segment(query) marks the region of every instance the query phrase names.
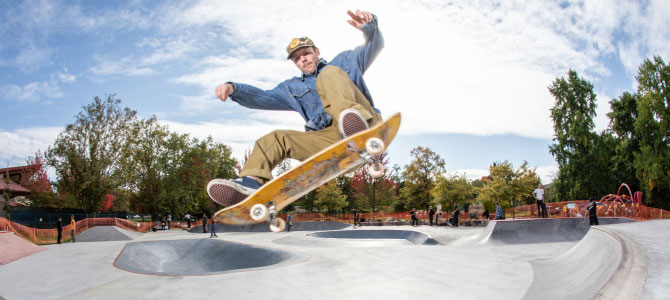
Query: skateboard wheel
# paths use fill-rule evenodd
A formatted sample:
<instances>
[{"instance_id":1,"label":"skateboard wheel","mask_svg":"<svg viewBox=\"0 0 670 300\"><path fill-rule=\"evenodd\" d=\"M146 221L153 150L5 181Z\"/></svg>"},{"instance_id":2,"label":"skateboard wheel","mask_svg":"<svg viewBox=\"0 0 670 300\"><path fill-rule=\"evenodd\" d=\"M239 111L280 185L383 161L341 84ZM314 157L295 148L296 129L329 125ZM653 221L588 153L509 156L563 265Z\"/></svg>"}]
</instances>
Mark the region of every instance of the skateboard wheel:
<instances>
[{"instance_id":1,"label":"skateboard wheel","mask_svg":"<svg viewBox=\"0 0 670 300\"><path fill-rule=\"evenodd\" d=\"M269 227L272 232L281 232L285 230L286 225L285 221L281 218L275 218L271 223Z\"/></svg>"},{"instance_id":2,"label":"skateboard wheel","mask_svg":"<svg viewBox=\"0 0 670 300\"><path fill-rule=\"evenodd\" d=\"M262 204L256 204L251 208L250 212L251 218L256 221L261 221L266 219L268 215L268 207Z\"/></svg>"},{"instance_id":3,"label":"skateboard wheel","mask_svg":"<svg viewBox=\"0 0 670 300\"><path fill-rule=\"evenodd\" d=\"M384 145L385 147L383 140L382 140L378 138L374 137L366 140L365 146L366 150L369 154L377 156L382 154L384 150Z\"/></svg>"},{"instance_id":4,"label":"skateboard wheel","mask_svg":"<svg viewBox=\"0 0 670 300\"><path fill-rule=\"evenodd\" d=\"M377 162L373 163L368 166L368 173L374 178L379 178L383 176L384 174L384 167L381 163Z\"/></svg>"}]
</instances>

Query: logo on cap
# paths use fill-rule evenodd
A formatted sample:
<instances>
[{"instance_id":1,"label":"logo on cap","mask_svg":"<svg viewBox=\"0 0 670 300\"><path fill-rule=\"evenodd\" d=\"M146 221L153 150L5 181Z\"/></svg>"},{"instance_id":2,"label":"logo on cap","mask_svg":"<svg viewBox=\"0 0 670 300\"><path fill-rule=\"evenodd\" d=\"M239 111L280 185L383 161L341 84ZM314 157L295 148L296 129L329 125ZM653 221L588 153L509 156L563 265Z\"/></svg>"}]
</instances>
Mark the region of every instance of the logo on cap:
<instances>
[{"instance_id":1,"label":"logo on cap","mask_svg":"<svg viewBox=\"0 0 670 300\"><path fill-rule=\"evenodd\" d=\"M291 59L291 54L298 49L305 47L315 47L315 46L312 40L307 37L303 37L299 38L296 38L292 39L290 43L287 47L286 50L288 54L287 59Z\"/></svg>"}]
</instances>

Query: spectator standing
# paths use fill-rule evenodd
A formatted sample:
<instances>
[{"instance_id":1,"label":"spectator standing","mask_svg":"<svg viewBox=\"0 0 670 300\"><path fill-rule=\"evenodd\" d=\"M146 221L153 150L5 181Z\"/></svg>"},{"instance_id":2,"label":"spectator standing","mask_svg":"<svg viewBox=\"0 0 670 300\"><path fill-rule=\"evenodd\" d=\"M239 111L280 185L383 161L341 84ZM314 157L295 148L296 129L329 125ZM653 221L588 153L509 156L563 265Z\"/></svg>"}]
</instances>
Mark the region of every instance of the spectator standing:
<instances>
[{"instance_id":1,"label":"spectator standing","mask_svg":"<svg viewBox=\"0 0 670 300\"><path fill-rule=\"evenodd\" d=\"M546 204L544 202L544 194L545 192L541 183L539 185L538 183L538 188L532 192L536 199L537 208L538 212L538 217L542 218L546 218L548 217Z\"/></svg>"},{"instance_id":2,"label":"spectator standing","mask_svg":"<svg viewBox=\"0 0 670 300\"><path fill-rule=\"evenodd\" d=\"M187 222L187 229L190 229L191 227L191 215L187 213L185 216L185 218Z\"/></svg>"},{"instance_id":3,"label":"spectator standing","mask_svg":"<svg viewBox=\"0 0 670 300\"><path fill-rule=\"evenodd\" d=\"M431 207L429 211L429 218L430 226L433 226L433 221L435 214L435 212L432 207Z\"/></svg>"},{"instance_id":4,"label":"spectator standing","mask_svg":"<svg viewBox=\"0 0 670 300\"><path fill-rule=\"evenodd\" d=\"M57 224L57 244L61 244L62 234L63 227L62 226L62 219L63 218L59 217L56 226Z\"/></svg>"},{"instance_id":5,"label":"spectator standing","mask_svg":"<svg viewBox=\"0 0 670 300\"><path fill-rule=\"evenodd\" d=\"M452 226L457 227L458 227L459 221L460 208L458 204L456 204L455 207L455 209L452 214Z\"/></svg>"},{"instance_id":6,"label":"spectator standing","mask_svg":"<svg viewBox=\"0 0 670 300\"><path fill-rule=\"evenodd\" d=\"M292 214L293 213L289 212L287 217L287 221L286 228L288 232L290 232L293 224L292 221Z\"/></svg>"},{"instance_id":7,"label":"spectator standing","mask_svg":"<svg viewBox=\"0 0 670 300\"><path fill-rule=\"evenodd\" d=\"M416 216L416 212L415 208L413 208L410 213L411 217L411 222L412 226L414 226L418 225L418 218Z\"/></svg>"},{"instance_id":8,"label":"spectator standing","mask_svg":"<svg viewBox=\"0 0 670 300\"><path fill-rule=\"evenodd\" d=\"M202 219L203 221L203 233L207 233L207 217L206 213L203 213Z\"/></svg>"},{"instance_id":9,"label":"spectator standing","mask_svg":"<svg viewBox=\"0 0 670 300\"><path fill-rule=\"evenodd\" d=\"M172 218L170 214L168 214L167 219L167 229L169 230L171 227Z\"/></svg>"},{"instance_id":10,"label":"spectator standing","mask_svg":"<svg viewBox=\"0 0 670 300\"><path fill-rule=\"evenodd\" d=\"M597 207L598 203L592 198L589 198L589 202L590 202L588 205L590 225L599 225L597 214Z\"/></svg>"},{"instance_id":11,"label":"spectator standing","mask_svg":"<svg viewBox=\"0 0 670 300\"><path fill-rule=\"evenodd\" d=\"M437 226L439 226L439 219L442 214L442 207L440 203L437 203L436 207L437 209L435 220L436 227Z\"/></svg>"},{"instance_id":12,"label":"spectator standing","mask_svg":"<svg viewBox=\"0 0 670 300\"><path fill-rule=\"evenodd\" d=\"M217 238L218 236L216 234L216 226L215 219L212 217L210 220L210 238Z\"/></svg>"},{"instance_id":13,"label":"spectator standing","mask_svg":"<svg viewBox=\"0 0 670 300\"><path fill-rule=\"evenodd\" d=\"M75 237L76 223L75 219L73 215L71 215L71 223L70 221L71 229L71 242L74 243L75 241Z\"/></svg>"}]
</instances>

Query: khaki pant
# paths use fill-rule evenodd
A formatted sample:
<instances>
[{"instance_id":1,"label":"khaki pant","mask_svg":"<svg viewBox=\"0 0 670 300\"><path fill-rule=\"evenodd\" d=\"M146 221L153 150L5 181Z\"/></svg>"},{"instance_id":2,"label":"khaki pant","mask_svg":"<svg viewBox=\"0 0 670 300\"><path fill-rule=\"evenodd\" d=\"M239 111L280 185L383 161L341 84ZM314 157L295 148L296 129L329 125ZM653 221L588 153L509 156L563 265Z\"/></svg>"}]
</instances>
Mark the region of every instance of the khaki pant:
<instances>
[{"instance_id":1,"label":"khaki pant","mask_svg":"<svg viewBox=\"0 0 670 300\"><path fill-rule=\"evenodd\" d=\"M334 66L326 66L317 77L317 90L325 110L333 119L331 125L321 130L305 132L290 130L275 130L256 141L254 148L239 176L254 176L262 179L264 183L272 178L272 170L286 158L291 158L302 161L323 149L339 141L341 137L338 127L339 115L341 111L350 108L357 109L362 116L366 119L371 126L381 121L381 116L375 113L367 99L343 70Z\"/></svg>"}]
</instances>

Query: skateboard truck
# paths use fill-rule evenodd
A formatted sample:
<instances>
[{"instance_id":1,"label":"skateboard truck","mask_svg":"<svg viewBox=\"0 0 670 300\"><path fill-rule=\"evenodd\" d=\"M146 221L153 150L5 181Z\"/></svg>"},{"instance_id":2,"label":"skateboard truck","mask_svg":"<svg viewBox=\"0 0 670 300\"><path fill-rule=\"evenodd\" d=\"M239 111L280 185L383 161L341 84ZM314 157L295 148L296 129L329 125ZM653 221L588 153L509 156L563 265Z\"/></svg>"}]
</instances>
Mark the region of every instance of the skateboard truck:
<instances>
[{"instance_id":1,"label":"skateboard truck","mask_svg":"<svg viewBox=\"0 0 670 300\"><path fill-rule=\"evenodd\" d=\"M285 226L285 221L281 218L277 217L277 212L275 202L271 200L264 204L255 204L252 208L250 212L251 218L257 221L261 221L266 220L269 216L269 226L271 231L275 232L279 232L284 230Z\"/></svg>"},{"instance_id":2,"label":"skateboard truck","mask_svg":"<svg viewBox=\"0 0 670 300\"><path fill-rule=\"evenodd\" d=\"M368 166L368 173L374 178L381 178L384 174L384 168L380 161L380 156L384 150L384 143L381 139L373 137L366 140L365 145L365 149L360 151L359 155L367 162Z\"/></svg>"}]
</instances>

